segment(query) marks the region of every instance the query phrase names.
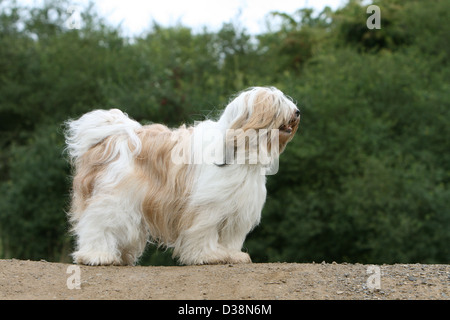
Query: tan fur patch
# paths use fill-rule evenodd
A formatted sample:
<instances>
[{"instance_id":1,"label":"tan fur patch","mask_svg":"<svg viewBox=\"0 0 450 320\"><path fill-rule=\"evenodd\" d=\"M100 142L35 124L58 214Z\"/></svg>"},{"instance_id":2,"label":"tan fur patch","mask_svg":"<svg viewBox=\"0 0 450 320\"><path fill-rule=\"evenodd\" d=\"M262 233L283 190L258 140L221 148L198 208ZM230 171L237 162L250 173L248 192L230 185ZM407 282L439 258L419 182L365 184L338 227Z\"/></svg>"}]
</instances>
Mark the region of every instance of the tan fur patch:
<instances>
[{"instance_id":1,"label":"tan fur patch","mask_svg":"<svg viewBox=\"0 0 450 320\"><path fill-rule=\"evenodd\" d=\"M75 172L73 181L72 200L72 206L70 212L71 221L77 221L80 219L82 212L86 209L89 199L92 195L96 180L105 168L107 164L104 161L112 151L112 143L113 137L109 137L90 149L75 162Z\"/></svg>"},{"instance_id":2,"label":"tan fur patch","mask_svg":"<svg viewBox=\"0 0 450 320\"><path fill-rule=\"evenodd\" d=\"M190 226L193 218L186 209L191 190L193 175L193 167L186 164L174 164L171 159L171 152L177 143L189 143L192 130L182 127L173 131L162 125L149 125L142 128L137 133L142 142L142 151L135 160L136 168L134 178L147 190L142 206L142 210L149 227L152 238L157 241L169 245L175 241L181 231Z\"/></svg>"}]
</instances>

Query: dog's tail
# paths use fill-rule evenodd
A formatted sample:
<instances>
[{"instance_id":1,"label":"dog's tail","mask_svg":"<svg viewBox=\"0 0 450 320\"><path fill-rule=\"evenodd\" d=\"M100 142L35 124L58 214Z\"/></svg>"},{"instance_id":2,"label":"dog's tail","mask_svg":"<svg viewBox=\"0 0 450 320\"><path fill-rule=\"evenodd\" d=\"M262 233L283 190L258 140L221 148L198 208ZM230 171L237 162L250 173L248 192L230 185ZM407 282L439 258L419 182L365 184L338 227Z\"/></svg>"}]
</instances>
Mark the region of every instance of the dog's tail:
<instances>
[{"instance_id":1,"label":"dog's tail","mask_svg":"<svg viewBox=\"0 0 450 320\"><path fill-rule=\"evenodd\" d=\"M133 153L138 155L141 150L141 142L135 131L142 127L139 123L131 119L124 113L116 108L109 110L96 110L85 114L77 120L70 120L65 123L66 127L65 134L66 150L72 163L73 163L91 148L108 137L114 135L121 136L131 143L134 148Z\"/></svg>"}]
</instances>

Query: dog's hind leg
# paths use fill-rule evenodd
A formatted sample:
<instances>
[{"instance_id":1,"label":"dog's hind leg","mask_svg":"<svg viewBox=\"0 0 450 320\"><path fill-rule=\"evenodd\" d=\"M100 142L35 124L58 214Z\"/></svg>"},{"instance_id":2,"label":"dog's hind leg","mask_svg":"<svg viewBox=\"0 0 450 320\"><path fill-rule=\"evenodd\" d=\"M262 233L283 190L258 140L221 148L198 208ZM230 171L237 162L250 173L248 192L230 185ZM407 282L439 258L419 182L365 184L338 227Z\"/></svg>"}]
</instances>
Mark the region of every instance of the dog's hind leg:
<instances>
[{"instance_id":1,"label":"dog's hind leg","mask_svg":"<svg viewBox=\"0 0 450 320\"><path fill-rule=\"evenodd\" d=\"M77 249L72 255L76 263L90 265L133 265L144 251L147 239L147 231L145 225L142 220L140 212L137 212L133 206L128 206L120 196L108 195L100 196L95 196L95 202L90 203L79 219L75 224L73 228L77 238Z\"/></svg>"}]
</instances>

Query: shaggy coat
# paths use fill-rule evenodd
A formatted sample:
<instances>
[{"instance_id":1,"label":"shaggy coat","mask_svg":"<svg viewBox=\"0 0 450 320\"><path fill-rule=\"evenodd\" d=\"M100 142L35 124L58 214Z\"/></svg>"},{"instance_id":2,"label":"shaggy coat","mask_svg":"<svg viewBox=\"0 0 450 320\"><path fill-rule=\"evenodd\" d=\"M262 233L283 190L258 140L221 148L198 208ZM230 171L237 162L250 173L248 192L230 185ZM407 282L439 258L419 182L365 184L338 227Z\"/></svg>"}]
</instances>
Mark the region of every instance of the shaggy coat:
<instances>
[{"instance_id":1,"label":"shaggy coat","mask_svg":"<svg viewBox=\"0 0 450 320\"><path fill-rule=\"evenodd\" d=\"M69 217L77 243L73 258L76 263L92 265L133 265L142 254L148 241L172 248L174 256L183 264L251 263L249 255L241 251L246 236L260 221L261 213L266 197L266 175L270 168L276 168L278 157L297 130L300 118L296 105L280 91L274 88L255 87L240 93L227 106L218 121L207 120L190 127L170 129L161 124L141 125L117 109L93 111L84 115L80 119L67 121L66 140L67 148L74 170L72 201Z\"/></svg>"}]
</instances>

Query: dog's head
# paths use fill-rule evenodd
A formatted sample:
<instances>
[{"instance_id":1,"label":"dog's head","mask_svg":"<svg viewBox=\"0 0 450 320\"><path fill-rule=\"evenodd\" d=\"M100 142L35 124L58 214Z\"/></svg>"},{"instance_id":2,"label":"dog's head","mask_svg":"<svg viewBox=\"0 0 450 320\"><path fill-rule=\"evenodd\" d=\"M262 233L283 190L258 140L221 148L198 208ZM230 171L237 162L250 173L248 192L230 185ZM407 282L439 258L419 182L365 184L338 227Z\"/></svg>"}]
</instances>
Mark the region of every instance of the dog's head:
<instances>
[{"instance_id":1,"label":"dog's head","mask_svg":"<svg viewBox=\"0 0 450 320\"><path fill-rule=\"evenodd\" d=\"M239 150L244 151L246 160L252 150L264 151L272 157L279 155L284 149L286 145L294 136L298 128L300 121L300 112L291 99L287 97L279 90L273 87L254 87L246 90L237 95L228 105L224 111L219 121L219 125L227 131L227 141L234 140L233 144L234 148L233 152L234 157L239 154ZM227 150L227 164L229 161L229 150ZM274 150L273 145L279 146Z\"/></svg>"}]
</instances>

